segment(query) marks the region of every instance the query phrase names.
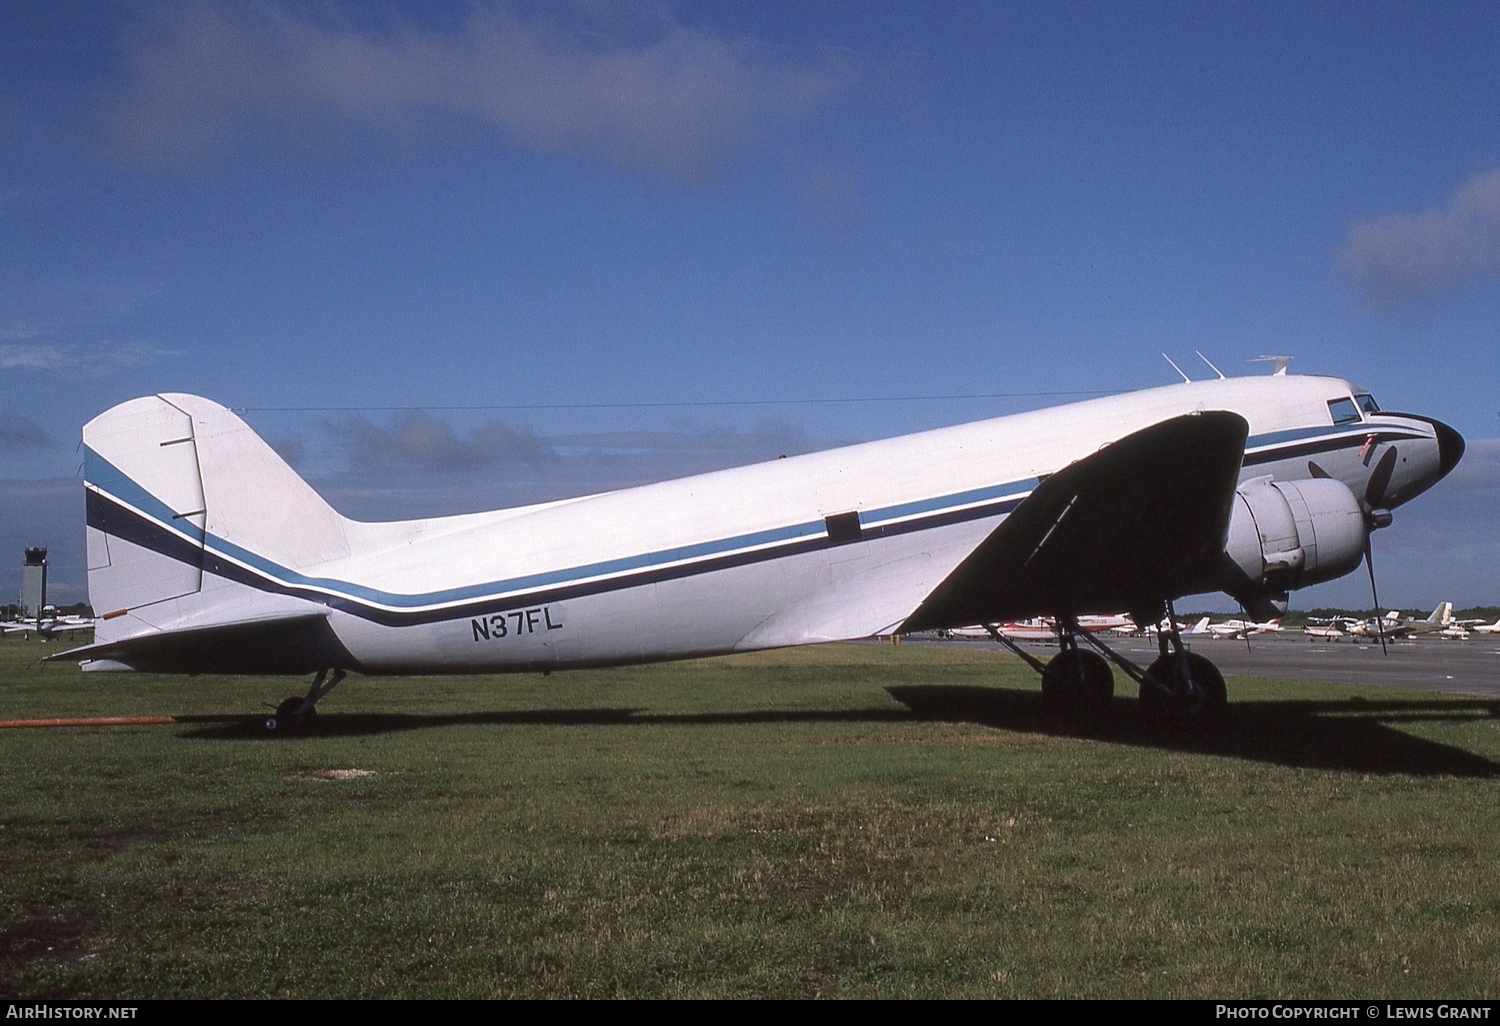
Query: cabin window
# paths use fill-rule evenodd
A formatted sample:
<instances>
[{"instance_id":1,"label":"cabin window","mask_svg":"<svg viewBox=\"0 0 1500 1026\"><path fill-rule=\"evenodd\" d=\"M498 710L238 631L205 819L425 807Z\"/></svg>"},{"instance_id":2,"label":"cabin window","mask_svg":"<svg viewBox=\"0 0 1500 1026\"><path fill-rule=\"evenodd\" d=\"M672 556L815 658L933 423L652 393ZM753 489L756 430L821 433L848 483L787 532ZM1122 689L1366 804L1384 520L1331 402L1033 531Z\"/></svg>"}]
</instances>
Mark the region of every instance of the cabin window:
<instances>
[{"instance_id":1,"label":"cabin window","mask_svg":"<svg viewBox=\"0 0 1500 1026\"><path fill-rule=\"evenodd\" d=\"M1355 401L1361 411L1365 414L1372 414L1379 413L1380 409L1377 403L1371 395L1367 393L1355 394Z\"/></svg>"},{"instance_id":2,"label":"cabin window","mask_svg":"<svg viewBox=\"0 0 1500 1026\"><path fill-rule=\"evenodd\" d=\"M1358 422L1362 419L1360 413L1353 400L1348 397L1329 401L1328 406L1335 426Z\"/></svg>"},{"instance_id":3,"label":"cabin window","mask_svg":"<svg viewBox=\"0 0 1500 1026\"><path fill-rule=\"evenodd\" d=\"M831 515L825 518L825 526L830 542L836 545L859 541L862 532L857 511Z\"/></svg>"}]
</instances>

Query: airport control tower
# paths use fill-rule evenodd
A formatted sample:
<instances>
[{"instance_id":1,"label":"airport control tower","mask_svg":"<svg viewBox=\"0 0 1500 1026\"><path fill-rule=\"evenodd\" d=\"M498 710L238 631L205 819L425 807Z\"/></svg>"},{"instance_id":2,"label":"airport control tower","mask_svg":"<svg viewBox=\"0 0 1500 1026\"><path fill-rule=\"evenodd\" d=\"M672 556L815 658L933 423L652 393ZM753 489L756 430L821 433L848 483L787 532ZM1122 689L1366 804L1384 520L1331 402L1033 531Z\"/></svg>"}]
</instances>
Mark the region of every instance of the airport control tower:
<instances>
[{"instance_id":1,"label":"airport control tower","mask_svg":"<svg viewBox=\"0 0 1500 1026\"><path fill-rule=\"evenodd\" d=\"M21 590L19 598L20 610L19 614L20 618L40 617L46 604L47 576L47 549L43 547L27 547L25 551Z\"/></svg>"}]
</instances>

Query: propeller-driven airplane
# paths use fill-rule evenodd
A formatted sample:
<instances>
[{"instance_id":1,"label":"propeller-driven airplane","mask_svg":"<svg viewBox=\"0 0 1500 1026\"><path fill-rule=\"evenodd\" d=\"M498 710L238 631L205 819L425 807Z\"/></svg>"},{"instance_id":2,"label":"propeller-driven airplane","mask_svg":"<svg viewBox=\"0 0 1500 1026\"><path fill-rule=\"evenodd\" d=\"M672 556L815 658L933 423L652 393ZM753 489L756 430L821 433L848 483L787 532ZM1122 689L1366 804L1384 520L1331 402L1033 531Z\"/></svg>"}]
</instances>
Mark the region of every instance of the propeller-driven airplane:
<instances>
[{"instance_id":1,"label":"propeller-driven airplane","mask_svg":"<svg viewBox=\"0 0 1500 1026\"><path fill-rule=\"evenodd\" d=\"M1136 624L1158 623L1180 596L1222 589L1260 618L1281 614L1289 591L1350 573L1370 557L1370 534L1451 470L1465 450L1460 434L1429 417L1381 412L1366 392L1339 378L1281 375L1183 383L597 495L482 513L389 523L356 522L337 513L232 411L201 397L172 393L129 400L84 425L89 597L99 615L94 643L64 654L92 671L315 675L307 694L284 701L267 729L312 722L316 704L350 670L372 675L533 672L675 659L1050 616L1060 625L1060 651L1039 669L1048 706L1080 712L1109 702L1114 686L1111 662L1137 682L1144 712L1174 721L1214 715L1227 701L1222 677L1208 659L1188 651L1173 620L1158 635L1159 659L1142 669L1081 628L1082 616L1129 611Z\"/></svg>"},{"instance_id":2,"label":"propeller-driven airplane","mask_svg":"<svg viewBox=\"0 0 1500 1026\"><path fill-rule=\"evenodd\" d=\"M1311 640L1337 641L1350 636L1344 629L1343 621L1337 619L1324 624L1309 623L1303 627L1303 632Z\"/></svg>"},{"instance_id":3,"label":"propeller-driven airplane","mask_svg":"<svg viewBox=\"0 0 1500 1026\"><path fill-rule=\"evenodd\" d=\"M58 614L54 607L48 606L40 617L0 623L0 630L7 634L15 633L36 634L42 638L49 639L65 634L92 630L94 626L93 618L70 614Z\"/></svg>"},{"instance_id":4,"label":"propeller-driven airplane","mask_svg":"<svg viewBox=\"0 0 1500 1026\"><path fill-rule=\"evenodd\" d=\"M1242 619L1229 619L1220 623L1208 625L1207 629L1215 639L1227 638L1237 640L1245 640L1249 635L1282 632L1283 628L1278 617L1264 622Z\"/></svg>"},{"instance_id":5,"label":"propeller-driven airplane","mask_svg":"<svg viewBox=\"0 0 1500 1026\"><path fill-rule=\"evenodd\" d=\"M1389 612L1381 626L1386 636L1399 638L1412 637L1430 634L1441 636L1446 632L1454 630L1456 626L1453 616L1452 602L1443 601L1439 603L1428 617L1424 619L1408 618L1402 621L1396 611Z\"/></svg>"},{"instance_id":6,"label":"propeller-driven airplane","mask_svg":"<svg viewBox=\"0 0 1500 1026\"><path fill-rule=\"evenodd\" d=\"M992 636L990 628L994 628L1012 641L1055 641L1067 628L1054 617L1044 616L1025 620L988 625L972 625L964 627L939 629L939 634L945 638L962 639L967 638L988 639ZM1132 635L1139 630L1127 614L1078 616L1071 628L1076 632L1122 631Z\"/></svg>"}]
</instances>

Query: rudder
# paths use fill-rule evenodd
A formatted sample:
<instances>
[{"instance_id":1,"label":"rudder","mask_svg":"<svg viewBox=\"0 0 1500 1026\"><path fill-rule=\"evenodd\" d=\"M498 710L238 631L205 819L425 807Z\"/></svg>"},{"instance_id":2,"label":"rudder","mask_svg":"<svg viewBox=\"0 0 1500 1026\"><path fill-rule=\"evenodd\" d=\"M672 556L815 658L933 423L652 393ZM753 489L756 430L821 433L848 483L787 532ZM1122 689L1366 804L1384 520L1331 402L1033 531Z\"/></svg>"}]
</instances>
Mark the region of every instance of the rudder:
<instances>
[{"instance_id":1,"label":"rudder","mask_svg":"<svg viewBox=\"0 0 1500 1026\"><path fill-rule=\"evenodd\" d=\"M144 606L195 595L204 588L205 551L210 565L227 560L260 570L301 569L349 554L344 520L232 411L199 396L171 393L128 401L92 419L84 428L89 592L96 615L111 616Z\"/></svg>"},{"instance_id":2,"label":"rudder","mask_svg":"<svg viewBox=\"0 0 1500 1026\"><path fill-rule=\"evenodd\" d=\"M122 611L199 592L202 582L205 505L191 416L157 396L121 403L84 426L87 548L90 601L97 615L112 616Z\"/></svg>"}]
</instances>

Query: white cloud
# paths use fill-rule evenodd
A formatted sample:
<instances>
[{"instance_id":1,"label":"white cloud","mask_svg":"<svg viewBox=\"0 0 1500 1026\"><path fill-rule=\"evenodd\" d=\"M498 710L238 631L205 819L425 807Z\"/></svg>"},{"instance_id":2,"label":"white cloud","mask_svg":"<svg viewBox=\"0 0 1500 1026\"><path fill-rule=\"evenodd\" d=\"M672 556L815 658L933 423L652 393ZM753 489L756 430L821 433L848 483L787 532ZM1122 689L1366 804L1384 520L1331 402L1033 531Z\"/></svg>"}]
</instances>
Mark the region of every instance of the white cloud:
<instances>
[{"instance_id":1,"label":"white cloud","mask_svg":"<svg viewBox=\"0 0 1500 1026\"><path fill-rule=\"evenodd\" d=\"M748 38L723 38L656 16L649 38L615 39L607 31L578 34L492 7L474 7L457 31L437 31L402 22L377 31L327 19L318 22L271 4L246 6L204 1L176 9L126 40L129 82L105 104L107 131L118 146L144 161L166 167L211 161L248 128L327 142L330 126L409 137L466 121L497 128L522 145L544 151L581 151L601 155L623 166L667 174L701 176L767 124L802 116L851 83L852 68L839 59L794 60Z\"/></svg>"},{"instance_id":2,"label":"white cloud","mask_svg":"<svg viewBox=\"0 0 1500 1026\"><path fill-rule=\"evenodd\" d=\"M0 369L47 370L80 369L88 372L97 373L120 367L142 366L162 357L181 355L179 351L163 349L139 343L119 343L103 342L87 347L50 343L0 342ZM32 333L15 331L11 336L28 337ZM8 333L0 333L1 339Z\"/></svg>"},{"instance_id":3,"label":"white cloud","mask_svg":"<svg viewBox=\"0 0 1500 1026\"><path fill-rule=\"evenodd\" d=\"M0 369L55 369L74 366L78 361L67 348L48 344L24 344L10 343L0 345Z\"/></svg>"},{"instance_id":4,"label":"white cloud","mask_svg":"<svg viewBox=\"0 0 1500 1026\"><path fill-rule=\"evenodd\" d=\"M184 355L181 350L170 350L139 343L104 343L91 353L87 359L90 363L125 367L142 366L153 362L160 358Z\"/></svg>"},{"instance_id":5,"label":"white cloud","mask_svg":"<svg viewBox=\"0 0 1500 1026\"><path fill-rule=\"evenodd\" d=\"M1344 259L1353 280L1378 302L1391 302L1445 289L1479 276L1500 273L1500 169L1475 176L1458 188L1443 209L1416 214L1398 213L1356 222L1351 228L1344 247Z\"/></svg>"}]
</instances>

